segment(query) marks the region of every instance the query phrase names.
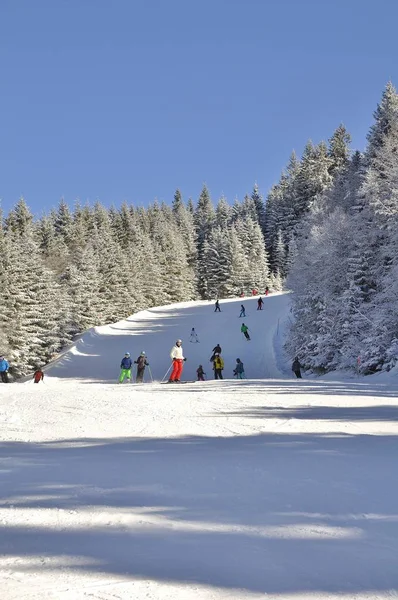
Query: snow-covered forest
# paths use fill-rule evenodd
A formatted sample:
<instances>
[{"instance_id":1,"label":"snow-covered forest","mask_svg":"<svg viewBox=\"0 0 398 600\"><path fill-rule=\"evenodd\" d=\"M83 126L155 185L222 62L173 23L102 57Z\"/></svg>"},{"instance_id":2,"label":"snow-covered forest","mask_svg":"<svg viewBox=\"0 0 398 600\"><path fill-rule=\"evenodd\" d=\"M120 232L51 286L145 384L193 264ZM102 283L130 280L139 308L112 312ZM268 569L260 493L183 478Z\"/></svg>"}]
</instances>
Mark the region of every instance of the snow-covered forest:
<instances>
[{"instance_id":1,"label":"snow-covered forest","mask_svg":"<svg viewBox=\"0 0 398 600\"><path fill-rule=\"evenodd\" d=\"M284 284L294 292L292 320L287 343L288 352L298 355L303 365L318 372L341 368L356 369L364 373L391 367L398 358L398 95L390 83L384 92L369 134L369 143L365 153L351 152L349 132L340 124L327 143L308 143L300 160L293 154L278 184L273 187L264 201L257 186L241 201L236 200L231 206L224 197L213 203L205 185L197 201L185 201L178 189L171 204L154 202L146 208L124 204L119 208L76 204L72 210L64 201L48 215L35 219L24 200L19 200L14 209L0 219L0 349L10 360L15 378L50 360L79 333L90 327L119 320L140 309L193 299L228 298L256 289L263 293L266 287L279 290Z\"/></svg>"}]
</instances>

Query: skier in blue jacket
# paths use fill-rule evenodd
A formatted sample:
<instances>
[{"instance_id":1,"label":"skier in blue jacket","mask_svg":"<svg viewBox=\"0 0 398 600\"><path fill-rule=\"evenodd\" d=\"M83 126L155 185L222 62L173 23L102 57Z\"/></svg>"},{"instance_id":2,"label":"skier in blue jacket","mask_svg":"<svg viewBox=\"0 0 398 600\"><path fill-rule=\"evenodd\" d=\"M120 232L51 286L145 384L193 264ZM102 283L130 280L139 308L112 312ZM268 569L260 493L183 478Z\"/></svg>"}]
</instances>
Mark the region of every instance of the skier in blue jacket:
<instances>
[{"instance_id":1,"label":"skier in blue jacket","mask_svg":"<svg viewBox=\"0 0 398 600\"><path fill-rule=\"evenodd\" d=\"M242 362L238 357L236 360L236 364L235 368L233 372L234 376L238 378L239 379L244 379L245 377L244 370L244 366Z\"/></svg>"},{"instance_id":2,"label":"skier in blue jacket","mask_svg":"<svg viewBox=\"0 0 398 600\"><path fill-rule=\"evenodd\" d=\"M123 383L123 382L126 377L128 381L131 381L131 373L132 363L133 365L129 352L126 352L125 356L124 357L121 362L120 369L121 367L121 372L119 378L119 383Z\"/></svg>"},{"instance_id":3,"label":"skier in blue jacket","mask_svg":"<svg viewBox=\"0 0 398 600\"><path fill-rule=\"evenodd\" d=\"M4 384L9 382L8 377L8 373L9 365L8 361L3 357L5 356L0 355L0 374L1 380Z\"/></svg>"}]
</instances>

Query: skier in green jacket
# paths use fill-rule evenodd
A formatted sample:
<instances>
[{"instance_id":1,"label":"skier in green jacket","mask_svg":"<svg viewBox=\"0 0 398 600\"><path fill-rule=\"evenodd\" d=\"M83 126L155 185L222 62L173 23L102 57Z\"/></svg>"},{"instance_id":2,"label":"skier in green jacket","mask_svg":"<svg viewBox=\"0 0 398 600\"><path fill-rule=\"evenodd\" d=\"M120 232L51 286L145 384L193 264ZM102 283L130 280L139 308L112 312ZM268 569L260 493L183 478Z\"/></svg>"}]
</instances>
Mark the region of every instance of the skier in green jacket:
<instances>
[{"instance_id":1,"label":"skier in green jacket","mask_svg":"<svg viewBox=\"0 0 398 600\"><path fill-rule=\"evenodd\" d=\"M248 333L248 326L243 323L242 322L241 331L244 335L247 340L250 341L251 338L250 337Z\"/></svg>"}]
</instances>

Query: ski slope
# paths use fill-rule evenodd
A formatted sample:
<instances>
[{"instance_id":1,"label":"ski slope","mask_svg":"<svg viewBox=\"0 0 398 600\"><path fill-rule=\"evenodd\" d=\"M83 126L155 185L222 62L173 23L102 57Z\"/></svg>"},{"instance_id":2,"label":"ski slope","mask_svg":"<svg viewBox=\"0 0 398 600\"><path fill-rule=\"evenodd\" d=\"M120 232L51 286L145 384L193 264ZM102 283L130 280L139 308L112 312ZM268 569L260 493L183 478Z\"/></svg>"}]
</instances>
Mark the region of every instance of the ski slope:
<instances>
[{"instance_id":1,"label":"ski slope","mask_svg":"<svg viewBox=\"0 0 398 600\"><path fill-rule=\"evenodd\" d=\"M282 367L275 354L278 340L274 343L277 334L282 345L282 327L288 311L289 294L275 294L264 298L263 311L257 311L257 299L220 301L221 312L214 312L214 303L205 302L188 302L142 311L121 322L92 329L85 333L73 347L47 371L53 377L100 381L115 381L119 373L120 362L127 350L135 360L142 350L146 352L154 380L161 380L170 366L170 351L177 338L183 339L184 354L187 359L184 369L184 379L196 379L196 368L202 363L208 376L213 377L209 362L213 347L220 343L225 364L225 377L230 379L238 357L244 362L247 378L280 377ZM247 342L240 330L243 321L248 326L252 340ZM194 327L200 343L190 343L190 334ZM243 302L248 317L239 319L240 306Z\"/></svg>"},{"instance_id":2,"label":"ski slope","mask_svg":"<svg viewBox=\"0 0 398 600\"><path fill-rule=\"evenodd\" d=\"M240 334L239 301L221 302L221 315L208 303L187 303L144 311L120 323L86 332L78 342L46 369L45 384L22 383L0 386L0 599L5 600L216 600L390 599L398 597L398 515L397 511L398 399L397 376L353 379L336 375L323 379L292 379L289 359L282 354L282 333L289 314L289 294L266 297L263 312L257 312L255 300L244 300L253 341L247 343ZM222 344L226 379L167 386L159 383L170 363L169 350L179 336L187 358L185 378L190 380L200 362L211 377L208 359L216 342ZM138 385L116 383L121 358L127 349L134 356L146 350L156 382ZM248 380L238 381L230 378L237 356L244 360ZM191 327L197 330L200 344L189 343Z\"/></svg>"}]
</instances>

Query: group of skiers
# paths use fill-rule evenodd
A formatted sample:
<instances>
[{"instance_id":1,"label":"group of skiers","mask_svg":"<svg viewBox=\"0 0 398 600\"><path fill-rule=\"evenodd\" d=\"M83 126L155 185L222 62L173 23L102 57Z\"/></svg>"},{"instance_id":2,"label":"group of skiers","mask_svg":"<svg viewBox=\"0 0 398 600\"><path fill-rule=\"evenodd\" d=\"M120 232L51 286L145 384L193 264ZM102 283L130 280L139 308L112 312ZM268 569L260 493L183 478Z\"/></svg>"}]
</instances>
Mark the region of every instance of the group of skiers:
<instances>
[{"instance_id":1,"label":"group of skiers","mask_svg":"<svg viewBox=\"0 0 398 600\"><path fill-rule=\"evenodd\" d=\"M10 367L8 362L4 355L0 355L0 379L2 383L9 383L9 377L8 372ZM37 367L34 373L33 378L34 383L39 383L40 381L44 381L44 374L40 367Z\"/></svg>"},{"instance_id":2,"label":"group of skiers","mask_svg":"<svg viewBox=\"0 0 398 600\"><path fill-rule=\"evenodd\" d=\"M172 363L168 371L165 376L170 372L168 383L177 383L181 381L184 364L187 360L184 356L181 339L177 339L175 345L171 348L170 356ZM223 379L223 372L225 365L224 360L221 355L221 347L218 343L213 349L210 359L215 380ZM121 372L119 380L121 384L124 380L131 381L131 375L132 361L129 353L126 353L121 363ZM145 352L142 352L138 358L134 363L137 364L137 375L136 379L137 383L142 383L145 369L149 364L146 360ZM240 358L237 358L235 368L232 373L237 379L245 379L244 365ZM297 378L301 378L301 366L297 356L293 363L292 368ZM197 380L204 381L206 373L201 363L196 370ZM249 327L243 322L240 329L246 340L250 341ZM190 343L199 343L199 339L194 327L192 327L189 339ZM262 310L264 302L261 296L257 299L257 310ZM246 317L245 307L241 303L239 317ZM222 312L218 298L215 303L215 308L214 312ZM265 294L268 295L268 287Z\"/></svg>"},{"instance_id":3,"label":"group of skiers","mask_svg":"<svg viewBox=\"0 0 398 600\"><path fill-rule=\"evenodd\" d=\"M125 379L130 382L132 377L131 373L133 364L130 353L126 352L121 362L120 366L121 370L119 378L119 383L123 383ZM136 381L138 383L143 383L144 379L144 375L146 366L150 367L147 361L145 351L142 351L139 356L134 362L134 364L137 364Z\"/></svg>"},{"instance_id":4,"label":"group of skiers","mask_svg":"<svg viewBox=\"0 0 398 600\"><path fill-rule=\"evenodd\" d=\"M171 348L170 357L172 361L169 371L171 372L167 383L180 383L183 370L183 366L187 359L184 356L181 339L177 339L175 345ZM224 361L221 355L222 349L218 343L213 349L210 359L215 379L223 379ZM129 383L132 378L131 372L133 363L130 353L126 352L121 362L120 366L121 370L119 378L119 383L123 383L126 379ZM134 363L137 364L137 368L136 383L143 383L145 367L150 365L147 361L145 352L143 351ZM240 379L245 378L244 371L244 366L241 360L237 357L235 368L233 372L234 376ZM206 374L201 364L196 371L198 381L204 381ZM192 332L196 335L193 327Z\"/></svg>"},{"instance_id":5,"label":"group of skiers","mask_svg":"<svg viewBox=\"0 0 398 600\"><path fill-rule=\"evenodd\" d=\"M223 379L223 372L225 364L221 354L222 350L220 344L218 344L213 348L210 360L214 374L214 379ZM241 360L237 357L235 368L233 372L234 376L240 379L245 378L244 371L244 366ZM197 370L197 375L198 381L204 381L204 377L205 373L201 364Z\"/></svg>"},{"instance_id":6,"label":"group of skiers","mask_svg":"<svg viewBox=\"0 0 398 600\"><path fill-rule=\"evenodd\" d=\"M223 379L222 370L223 372L225 364L221 354L221 346L218 344L213 348L212 355L209 360L211 361L215 379ZM238 357L236 360L236 366L233 372L234 376L240 379L244 379L244 366L241 360ZM206 373L205 373L202 365L199 366L196 372L198 381L204 381Z\"/></svg>"},{"instance_id":7,"label":"group of skiers","mask_svg":"<svg viewBox=\"0 0 398 600\"><path fill-rule=\"evenodd\" d=\"M252 289L251 294L251 296L257 296L258 294L258 290L256 289ZM270 287L266 286L264 294L267 296L268 296L269 292L269 288ZM240 297L242 297L242 298L246 296L245 292L241 290Z\"/></svg>"},{"instance_id":8,"label":"group of skiers","mask_svg":"<svg viewBox=\"0 0 398 600\"><path fill-rule=\"evenodd\" d=\"M181 339L177 339L176 344L171 348L170 357L172 359L171 372L168 381L170 383L177 383L181 381L184 363L187 359L184 357ZM213 349L210 359L215 380L223 379L223 372L225 364L221 355L222 351L220 344L217 344ZM131 372L133 363L129 352L127 352L121 362L121 371L119 379L119 383L123 383L124 380L131 381ZM136 383L143 383L145 368L148 364L144 350L133 364L137 364ZM234 377L241 379L245 379L244 364L238 357L233 372ZM295 358L292 365L292 370L295 374L297 378L302 378L301 371L302 367L297 356ZM201 363L196 371L198 381L205 381L205 372ZM43 379L44 375L41 371L37 371L34 376L35 383L40 382L40 372ZM2 364L0 360L0 369L2 368Z\"/></svg>"},{"instance_id":9,"label":"group of skiers","mask_svg":"<svg viewBox=\"0 0 398 600\"><path fill-rule=\"evenodd\" d=\"M257 310L262 310L264 302L261 296L257 301ZM220 304L218 298L215 303L215 308L214 312L221 312ZM241 304L241 308L240 312L239 317L246 317L245 308L243 304Z\"/></svg>"}]
</instances>

